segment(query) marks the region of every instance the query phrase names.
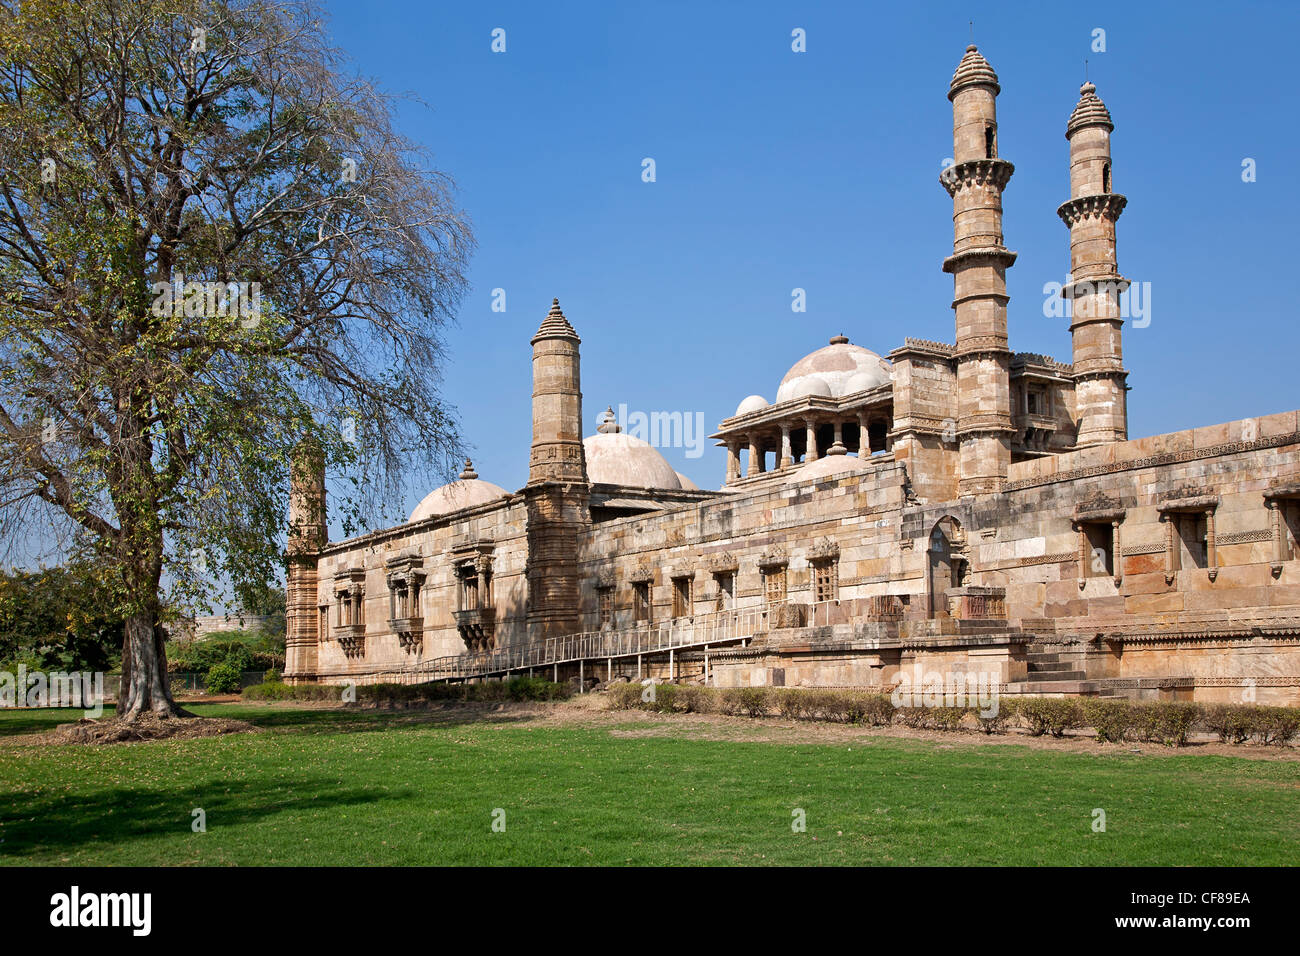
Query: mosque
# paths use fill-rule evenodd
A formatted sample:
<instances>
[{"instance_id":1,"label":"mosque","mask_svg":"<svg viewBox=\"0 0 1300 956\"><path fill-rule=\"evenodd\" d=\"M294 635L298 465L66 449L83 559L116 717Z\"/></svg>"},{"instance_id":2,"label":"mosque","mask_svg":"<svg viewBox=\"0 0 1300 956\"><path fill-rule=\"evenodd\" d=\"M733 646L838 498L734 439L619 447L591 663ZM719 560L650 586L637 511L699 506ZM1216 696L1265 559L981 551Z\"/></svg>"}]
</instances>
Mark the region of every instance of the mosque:
<instances>
[{"instance_id":1,"label":"mosque","mask_svg":"<svg viewBox=\"0 0 1300 956\"><path fill-rule=\"evenodd\" d=\"M889 687L909 672L991 675L1005 693L1093 695L1300 704L1300 413L1293 411L1139 439L1128 438L1122 299L1129 282L1118 273L1115 226L1128 200L1114 190L1110 146L1113 118L1089 82L1066 122L1070 192L1056 212L1069 231L1069 362L1009 349L1005 275L1017 256L1003 244L1002 195L1015 169L998 151L997 74L972 44L951 79L955 161L939 178L953 202L954 244L942 267L953 276L954 341L906 339L884 357L839 335L794 364L770 395L746 396L712 436L726 456L721 489L698 489L649 444L621 430L608 410L594 434L584 438L578 333L555 300L532 339L532 437L527 485L513 492L479 477L469 460L457 481L429 492L405 524L338 542L327 541L323 471L307 467L295 474L290 503L287 680L337 682L434 678L449 662L499 658L547 664L555 674L606 679L650 674L722 685ZM687 635L670 656L613 654L650 633ZM558 647L592 647L559 663Z\"/></svg>"}]
</instances>

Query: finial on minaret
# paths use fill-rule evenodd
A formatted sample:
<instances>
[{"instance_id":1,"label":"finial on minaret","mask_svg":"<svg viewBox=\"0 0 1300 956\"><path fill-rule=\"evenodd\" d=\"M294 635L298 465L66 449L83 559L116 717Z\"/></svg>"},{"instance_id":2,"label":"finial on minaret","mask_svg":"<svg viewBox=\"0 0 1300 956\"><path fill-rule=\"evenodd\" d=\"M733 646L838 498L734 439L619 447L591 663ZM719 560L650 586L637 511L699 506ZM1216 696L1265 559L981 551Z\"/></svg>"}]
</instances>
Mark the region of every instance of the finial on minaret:
<instances>
[{"instance_id":1,"label":"finial on minaret","mask_svg":"<svg viewBox=\"0 0 1300 956\"><path fill-rule=\"evenodd\" d=\"M600 416L597 432L601 434L612 434L621 432L621 428L617 423L617 419L611 404Z\"/></svg>"},{"instance_id":2,"label":"finial on minaret","mask_svg":"<svg viewBox=\"0 0 1300 956\"><path fill-rule=\"evenodd\" d=\"M471 459L467 457L465 460L463 469L459 476L460 480L473 480L479 477L473 466Z\"/></svg>"},{"instance_id":3,"label":"finial on minaret","mask_svg":"<svg viewBox=\"0 0 1300 956\"><path fill-rule=\"evenodd\" d=\"M579 340L576 332L563 313L557 298L553 298L552 305L532 341L535 343L538 339L562 336Z\"/></svg>"},{"instance_id":4,"label":"finial on minaret","mask_svg":"<svg viewBox=\"0 0 1300 956\"><path fill-rule=\"evenodd\" d=\"M829 345L845 344L849 344L849 338L842 333L829 339Z\"/></svg>"}]
</instances>

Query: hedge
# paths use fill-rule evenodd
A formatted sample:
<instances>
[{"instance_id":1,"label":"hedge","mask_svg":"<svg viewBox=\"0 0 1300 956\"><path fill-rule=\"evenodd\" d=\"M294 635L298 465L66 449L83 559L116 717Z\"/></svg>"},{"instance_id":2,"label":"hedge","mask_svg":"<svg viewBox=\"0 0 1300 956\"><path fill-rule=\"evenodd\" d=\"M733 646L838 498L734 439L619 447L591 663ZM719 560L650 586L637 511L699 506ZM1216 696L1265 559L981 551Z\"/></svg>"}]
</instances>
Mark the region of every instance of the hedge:
<instances>
[{"instance_id":1,"label":"hedge","mask_svg":"<svg viewBox=\"0 0 1300 956\"><path fill-rule=\"evenodd\" d=\"M687 684L615 684L606 691L610 708L621 710L640 709L663 713L713 713L747 717L778 716L788 719L829 721L871 726L894 724L911 728L956 731L970 724L987 734L1000 734L1019 724L1032 735L1062 738L1070 730L1091 728L1095 739L1104 742L1151 742L1177 747L1185 745L1192 730L1200 729L1216 733L1222 741L1239 744L1249 741L1272 746L1288 745L1300 734L1300 708L1247 705L1205 705L1183 702L1133 702L1123 699L1078 698L1000 697L996 712L984 713L975 707L895 707L889 695L867 691L755 687L719 689Z\"/></svg>"},{"instance_id":2,"label":"hedge","mask_svg":"<svg viewBox=\"0 0 1300 956\"><path fill-rule=\"evenodd\" d=\"M567 684L555 683L540 678L516 677L507 680L468 684L430 683L415 685L393 684L357 685L355 703L362 707L408 707L446 701L496 702L515 701L549 701L565 699L573 692ZM290 685L280 682L266 682L245 689L242 695L245 700L280 700L341 701L346 687L339 685L309 684Z\"/></svg>"}]
</instances>

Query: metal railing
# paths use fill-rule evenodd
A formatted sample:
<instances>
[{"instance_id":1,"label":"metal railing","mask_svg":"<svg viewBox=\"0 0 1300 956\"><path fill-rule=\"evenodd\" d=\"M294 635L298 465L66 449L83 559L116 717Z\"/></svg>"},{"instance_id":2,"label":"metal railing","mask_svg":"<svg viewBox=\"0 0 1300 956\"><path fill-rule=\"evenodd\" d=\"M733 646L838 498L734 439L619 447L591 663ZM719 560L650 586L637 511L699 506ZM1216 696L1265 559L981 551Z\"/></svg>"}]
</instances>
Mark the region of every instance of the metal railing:
<instances>
[{"instance_id":1,"label":"metal railing","mask_svg":"<svg viewBox=\"0 0 1300 956\"><path fill-rule=\"evenodd\" d=\"M744 641L767 629L769 606L763 605L710 612L620 629L586 632L484 652L439 657L413 664L392 677L403 683L485 676L588 660L608 660L669 652L673 650Z\"/></svg>"}]
</instances>

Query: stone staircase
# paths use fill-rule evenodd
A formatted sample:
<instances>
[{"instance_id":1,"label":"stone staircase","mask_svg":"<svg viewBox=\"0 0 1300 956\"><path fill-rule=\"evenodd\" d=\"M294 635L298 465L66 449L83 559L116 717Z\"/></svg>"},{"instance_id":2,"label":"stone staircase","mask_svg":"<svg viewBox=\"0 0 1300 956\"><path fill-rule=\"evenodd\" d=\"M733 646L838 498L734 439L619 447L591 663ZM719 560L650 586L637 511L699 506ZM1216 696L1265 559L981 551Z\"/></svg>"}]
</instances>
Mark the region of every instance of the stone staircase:
<instances>
[{"instance_id":1,"label":"stone staircase","mask_svg":"<svg viewBox=\"0 0 1300 956\"><path fill-rule=\"evenodd\" d=\"M1085 671L1075 669L1073 662L1062 659L1062 655L1056 652L1030 650L1027 655L1027 680L1020 685L1021 692L1032 694L1091 694L1096 692L1095 684L1087 681Z\"/></svg>"}]
</instances>

